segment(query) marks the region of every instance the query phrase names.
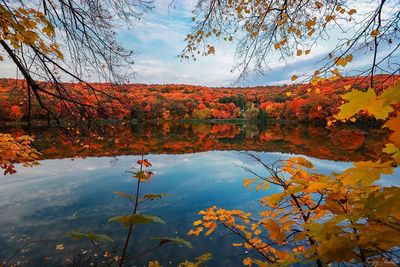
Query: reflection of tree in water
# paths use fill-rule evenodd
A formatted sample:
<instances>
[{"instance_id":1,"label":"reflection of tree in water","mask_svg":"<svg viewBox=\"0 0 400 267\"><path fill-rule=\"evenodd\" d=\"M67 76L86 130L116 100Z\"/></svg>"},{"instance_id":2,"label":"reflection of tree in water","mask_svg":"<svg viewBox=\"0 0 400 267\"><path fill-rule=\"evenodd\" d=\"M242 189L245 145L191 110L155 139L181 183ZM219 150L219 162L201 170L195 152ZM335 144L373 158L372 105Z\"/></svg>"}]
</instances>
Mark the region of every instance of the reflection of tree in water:
<instances>
[{"instance_id":1,"label":"reflection of tree in water","mask_svg":"<svg viewBox=\"0 0 400 267\"><path fill-rule=\"evenodd\" d=\"M112 166L116 166L119 159L117 158L119 157L114 157L110 159L110 165Z\"/></svg>"},{"instance_id":2,"label":"reflection of tree in water","mask_svg":"<svg viewBox=\"0 0 400 267\"><path fill-rule=\"evenodd\" d=\"M246 150L300 154L323 159L346 161L355 161L377 159L381 156L381 152L387 133L386 129L364 129L342 126L328 128L312 125L280 125L272 124L268 125L246 124L242 125L230 123L224 124L190 124L186 123L148 124L105 124L94 126L91 129L69 126L68 131L73 135L69 135L55 127L38 127L32 129L32 134L37 137L34 144L42 154L43 159L101 156L137 155L143 152L147 154L151 153L160 154L166 153L173 154L191 153L214 150ZM6 131L18 136L25 134L24 130L20 128L7 128ZM169 130L167 135L164 130L166 126Z\"/></svg>"},{"instance_id":3,"label":"reflection of tree in water","mask_svg":"<svg viewBox=\"0 0 400 267\"><path fill-rule=\"evenodd\" d=\"M374 162L359 162L344 172L326 175L316 172L312 163L304 158L296 157L266 164L258 155L247 154L265 169L263 173L257 173L249 168L245 167L253 178L245 178L243 186L250 190L252 186L257 191L267 191L272 186L278 191L261 198L260 202L263 207L260 212L254 214L236 209L231 210L213 206L205 210L200 211L201 219L194 222L195 228L189 231L189 235L198 235L203 232L207 236L213 233L218 227L237 236L236 240L231 244L235 247L244 247L243 264L247 266L287 266L299 263L313 263L320 267L337 263L358 264L364 266L386 259L392 264L400 262L398 246L400 241L400 218L399 214L400 196L400 188L393 186L380 186L375 183L382 175L391 173L393 167L390 161L380 163L379 169Z\"/></svg>"},{"instance_id":4,"label":"reflection of tree in water","mask_svg":"<svg viewBox=\"0 0 400 267\"><path fill-rule=\"evenodd\" d=\"M49 251L40 251L42 257L46 260L52 259L58 262L62 262L72 266L129 266L137 263L138 260L143 261L143 257L151 253L151 258L154 260L149 262L149 266L160 266L157 260L157 251L160 247L169 245L170 244L192 248L192 244L179 236L167 237L151 236L145 237L154 244L147 248L145 247L148 243L140 245L143 240L139 239L137 235L141 232L139 229L147 225L160 223L165 224L163 220L157 216L146 214L140 211L140 207L144 204L169 196L168 194L162 193L141 194L141 184L148 182L152 179L153 173L150 169L153 165L142 155L140 160L137 161L138 167L132 167L132 171L128 171L136 182L133 192L112 192L119 198L129 202L130 212L127 214L119 215L109 218L108 223L118 223L127 229L126 235L120 240L116 240L116 233L109 235L101 233L96 233L91 229L97 225L88 225L83 227L87 230L75 230L66 232L65 236L73 240L81 241L79 246L73 245L69 242L60 243L62 237L57 236L52 239L47 238L50 230L44 232L38 239L27 238L26 240L19 240L23 245L19 248L3 261L2 267L8 266L23 261L29 264L24 258L23 253L30 250L31 247L40 245L48 249L53 245L54 250L67 253L58 253L52 256L45 256L45 254L54 254ZM197 266L211 259L211 254L207 253L198 257L193 261L189 261L179 264L179 266ZM129 245L133 243L139 243L139 249L136 251ZM70 256L66 250L71 244L73 249ZM87 241L89 246L83 244Z\"/></svg>"},{"instance_id":5,"label":"reflection of tree in water","mask_svg":"<svg viewBox=\"0 0 400 267\"><path fill-rule=\"evenodd\" d=\"M254 218L238 211L230 211L215 209L205 211L203 221L195 223L205 230L214 231L217 223L223 223L238 216L236 223L228 226L230 231L247 238L236 244L254 250L270 263L288 262L318 258L319 263L352 259L346 256L350 252L359 261L364 263L372 256L380 255L394 259L398 254L384 247L381 238L385 238L389 247L398 242L398 219L396 215L398 204L398 188L387 189L370 184L352 183L345 173L326 176L310 172L303 167L312 168L310 164L299 160L289 170L285 162L272 170L271 177L278 176L284 193L268 204L272 211ZM286 126L270 125L263 130L255 125L220 124L210 124L206 125L194 124L142 125L106 124L91 131L70 126L69 131L74 132L73 143L55 128L35 129L38 136L42 137L35 142L45 158L58 157L84 157L98 155L110 156L136 153L141 150L148 152L184 153L217 149L279 151L345 160L358 158L363 159L380 159L380 152L384 144L385 131L369 130L380 134L367 134L360 129L339 127L329 129L313 126ZM139 199L140 184L151 177L151 173L142 170L145 159L138 161L141 168L132 174L137 180L137 194L117 193L119 197L129 200L135 207L132 214L118 216L113 218L128 228L128 234L122 249L110 244L112 238L91 232L70 232L69 236L75 239L88 239L95 250L79 250L73 260L75 265L82 265L100 260L112 265L132 261L168 243L189 244L181 239L164 237L155 241L155 246L133 254L126 253L132 232L137 224L162 223L161 218L137 214L139 204L148 200L160 198L164 195L156 194ZM245 185L256 184L257 191L265 187L265 178L269 184L277 184L276 180L261 175L252 180L247 180ZM340 253L344 258L332 258L336 244L347 253ZM341 224L325 224L318 220L324 219L327 223L332 220L329 215L342 219ZM245 259L245 264L258 263L259 258L251 256ZM301 201L302 210L289 208L295 200ZM388 173L392 167L382 165L382 173ZM258 236L264 231L269 236L267 241ZM289 174L291 179L279 178L282 172ZM370 172L369 166L365 165L363 171ZM292 250L293 256L288 256L287 249ZM192 233L196 234L201 231L197 227ZM306 212L301 223L296 222ZM366 233L373 228L374 235ZM370 212L382 209L382 213ZM292 241L295 236L308 242L297 239ZM342 146L336 145L339 138ZM319 224L326 228L321 230ZM268 251L263 247L270 246ZM257 226L249 225L249 221ZM168 135L164 134L167 127ZM310 237L315 244L310 243ZM280 240L286 235L285 240Z\"/></svg>"},{"instance_id":6,"label":"reflection of tree in water","mask_svg":"<svg viewBox=\"0 0 400 267\"><path fill-rule=\"evenodd\" d=\"M327 175L316 172L312 163L305 158L295 157L266 164L259 156L248 154L264 168L264 173L260 174L245 166L254 178L244 178L244 187L256 186L255 191L268 190L271 185L277 188L278 192L259 199L264 209L256 215L240 210L228 210L214 206L200 212L202 218L194 222L195 229L189 231L190 235L198 235L204 231L206 236L211 234L219 226L236 235L239 242L231 244L235 247L244 247L246 255L242 263L247 266L282 266L291 265L301 262L309 262L321 266L345 263L365 266L396 265L400 264L400 256L398 247L400 243L400 188L394 184L387 184L380 180L383 175L391 175L400 163L400 112L393 107L399 106L398 85L388 88L378 96L372 88L365 92L359 91L351 91L343 97L349 102L342 105L338 114L328 125L340 121L356 121L358 113L362 111L374 118L384 120L382 127L390 129L390 133L380 146L381 155L377 159L354 162L353 166L339 173L333 172ZM365 134L358 130L345 129L341 131L331 133L338 146L347 151L360 151L366 140ZM312 127L307 133L313 136L319 133ZM296 144L305 145L304 140L297 137ZM299 137L298 132L294 131L292 136ZM270 141L275 136L269 135Z\"/></svg>"},{"instance_id":7,"label":"reflection of tree in water","mask_svg":"<svg viewBox=\"0 0 400 267\"><path fill-rule=\"evenodd\" d=\"M33 138L26 136L21 136L13 137L12 135L0 133L0 167L4 170L3 175L14 174L16 171L14 165L16 163L21 163L27 166L32 166L36 164L39 158L40 154L32 145Z\"/></svg>"}]
</instances>

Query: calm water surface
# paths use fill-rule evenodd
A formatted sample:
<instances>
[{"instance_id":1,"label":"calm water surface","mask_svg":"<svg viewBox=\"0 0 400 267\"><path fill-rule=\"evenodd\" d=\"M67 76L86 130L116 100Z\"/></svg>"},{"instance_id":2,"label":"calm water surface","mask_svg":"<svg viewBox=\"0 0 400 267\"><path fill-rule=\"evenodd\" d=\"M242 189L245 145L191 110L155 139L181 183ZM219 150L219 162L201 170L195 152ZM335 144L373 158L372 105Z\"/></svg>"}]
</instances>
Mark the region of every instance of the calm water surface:
<instances>
[{"instance_id":1,"label":"calm water surface","mask_svg":"<svg viewBox=\"0 0 400 267\"><path fill-rule=\"evenodd\" d=\"M49 147L41 150L48 152L42 156L55 159L42 159L39 166L28 168L18 165L16 175L0 176L0 259L6 259L23 245L26 245L15 257L12 262L25 266L48 266L71 265L77 261L78 255L93 255L97 250L86 241L73 241L63 235L70 230L88 231L110 235L114 240L113 246L120 252L128 230L117 223L109 223L108 219L113 216L130 213L133 207L127 200L116 197L113 191L118 191L135 194L136 182L128 172L141 155L129 155L131 151L124 149L123 155L104 156L100 153L82 158L64 158L55 151L61 147L56 145L51 151ZM140 195L152 193L167 193L171 196L141 204L139 213L155 215L165 220L166 224L140 225L134 232L129 249L134 254L154 246L157 242L148 238L166 236L171 237L180 236L190 241L193 245L192 249L171 244L167 244L131 263L132 266L147 266L147 261L157 259L165 266L174 266L187 259L192 259L210 251L214 256L207 266L241 266L243 248L235 248L230 244L238 240L223 231L217 231L208 237L188 237L187 233L193 222L199 218L198 211L214 205L230 209L240 209L256 212L260 207L257 200L263 196L274 193L277 189L272 187L266 192L247 191L242 185L244 177L252 177L240 167L246 166L261 174L264 170L245 154L237 150L221 151L216 144L215 149L205 152L189 153L179 148L179 154L162 154L162 148L145 156L153 165L154 176L152 180L141 185ZM351 166L350 156L348 161L339 161L333 153L333 160L309 157L320 172L341 171ZM277 150L265 152L249 148L268 162L287 158L294 155ZM362 146L346 153L356 157L373 158L371 151ZM380 182L386 185L400 184L394 180L393 175L384 177ZM39 143L53 142L57 144L61 141L55 141L48 136L42 139L36 135ZM180 136L173 136L181 142L191 142ZM56 245L61 243L65 245L63 250L56 250ZM143 133L130 138L143 140ZM269 141L256 140L251 136L257 142L266 146ZM245 132L241 142L247 142L248 137ZM314 149L325 151L329 148L321 146ZM206 135L204 140L211 142L211 137ZM189 137L196 141L201 137ZM148 144L156 145L148 138ZM306 147L308 143L304 141L301 146ZM45 137L48 129L41 132ZM234 143L235 134L230 142ZM245 147L237 147L245 151ZM263 135L262 130L257 136ZM132 154L138 154L135 149Z\"/></svg>"}]
</instances>

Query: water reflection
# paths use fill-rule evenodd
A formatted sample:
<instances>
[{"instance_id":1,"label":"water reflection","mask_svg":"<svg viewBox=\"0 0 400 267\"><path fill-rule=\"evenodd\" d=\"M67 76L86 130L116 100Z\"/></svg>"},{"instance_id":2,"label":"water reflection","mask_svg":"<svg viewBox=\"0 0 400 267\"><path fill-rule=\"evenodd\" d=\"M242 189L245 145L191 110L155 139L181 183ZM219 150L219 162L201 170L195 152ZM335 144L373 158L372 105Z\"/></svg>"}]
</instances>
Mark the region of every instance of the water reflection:
<instances>
[{"instance_id":1,"label":"water reflection","mask_svg":"<svg viewBox=\"0 0 400 267\"><path fill-rule=\"evenodd\" d=\"M212 252L214 257L207 266L237 266L242 264L243 249L232 247L234 236L216 232L212 237L191 238L186 235L199 211L214 205L228 209L242 209L256 212L259 208L258 201L266 192L248 191L242 187L244 177L250 176L240 166L252 166L253 170L262 173L263 168L254 164L253 160L236 150L274 151L256 153L269 162L293 156L280 152L289 152L298 154L315 155L333 160L352 161L358 159L368 160L379 156L380 140L384 134L378 135L355 129L337 129L325 130L314 127L288 129L277 126L262 129L247 125L219 125L184 125L169 128L168 135L158 131L156 126L108 126L103 129L114 133L114 140L93 139L89 147L71 146L56 129L37 128L34 133L37 137L36 145L46 159L41 161L39 166L27 169L17 165L18 173L0 178L0 259L6 259L23 244L28 244L11 262L27 266L77 265L77 261L91 262L96 251L87 241L74 241L64 236L67 231L76 230L84 232L92 230L96 233L105 233L115 240L125 240L126 229L107 222L113 216L131 212L131 206L117 199L113 191L129 192L135 190L135 182L127 172L141 156L120 156L131 154L139 154L141 149L150 154L146 156L153 165L154 178L140 188L143 194L160 193L170 194L168 198L141 205L142 213L155 215L165 220L166 224L148 225L135 232L129 246L129 251L141 251L155 243L148 237L157 236L181 236L193 243L193 250L183 246L165 245L153 253L147 254L134 262L136 266L145 266L149 260L158 260L165 265L175 266L180 262L197 257L203 253ZM347 162L337 162L311 158L319 173L328 173L332 171L340 172L352 165ZM334 137L340 135L350 137L353 132L361 133L358 141L343 149L334 144ZM393 175L384 177L380 182L385 185L400 185L394 178L400 172L396 169ZM121 250L121 242L116 242L110 250ZM206 150L233 150L229 151L213 151L191 154L189 152ZM268 194L276 193L278 189L272 186ZM57 244L64 244L64 250L56 250ZM314 133L311 138L304 133Z\"/></svg>"},{"instance_id":2,"label":"water reflection","mask_svg":"<svg viewBox=\"0 0 400 267\"><path fill-rule=\"evenodd\" d=\"M223 124L203 124L166 123L162 124L129 124L101 125L96 129L91 129L90 133L81 129L69 129L73 134L73 140L65 132L53 127L40 127L32 129L31 133L36 137L35 145L43 154L43 159L101 156L110 156L151 154L176 154L200 152L214 150L233 150L240 151L244 150L300 154L317 158L341 161L358 161L380 158L382 149L385 144L387 132L380 129L360 129L347 126L328 128L312 125L277 125L235 124L231 123ZM23 128L9 128L1 131L20 135L27 134Z\"/></svg>"},{"instance_id":3,"label":"water reflection","mask_svg":"<svg viewBox=\"0 0 400 267\"><path fill-rule=\"evenodd\" d=\"M43 160L40 166L33 168L22 168L15 176L7 176L1 178L0 208L2 216L0 218L1 231L0 248L1 258L5 258L24 242L19 239L38 240L42 238L43 242L30 245L27 250L19 256L17 260L29 259L27 266L38 266L72 262L72 255L81 249L90 250L85 241L77 243L63 237L65 232L78 229L83 231L91 229L96 232L106 233L116 240L122 239L126 233L125 229L107 223L108 219L117 214L130 212L130 207L120 201L116 201L113 191L126 191L135 188L134 182L126 172L140 157L134 156L122 156L117 159L107 157L79 159ZM215 205L230 208L239 208L257 207L257 200L264 194L246 191L242 186L243 178L249 174L237 166L248 165L254 163L247 157L237 152L208 152L204 153L177 155L154 155L148 156L154 167L154 179L142 186L143 194L162 192L172 194L168 198L142 206L143 212L156 215L167 221L166 225L152 225L141 229L135 236L130 248L135 252L150 244L147 237L176 235L185 236L199 210ZM221 266L228 263L234 265L242 260L232 257L242 252L229 244L229 236L218 235L210 240L203 238L188 239L193 243L194 249L166 246L140 260L138 264L144 264L147 260L156 259L165 262L172 261L172 265L189 258L193 258L212 250L214 257L211 266ZM337 163L315 160L318 170L327 173L334 167L337 172L349 167L349 163ZM289 157L278 153L261 153L262 157L269 160ZM65 249L61 251L55 249L56 243L64 243ZM268 193L273 193L277 190L272 188Z\"/></svg>"}]
</instances>

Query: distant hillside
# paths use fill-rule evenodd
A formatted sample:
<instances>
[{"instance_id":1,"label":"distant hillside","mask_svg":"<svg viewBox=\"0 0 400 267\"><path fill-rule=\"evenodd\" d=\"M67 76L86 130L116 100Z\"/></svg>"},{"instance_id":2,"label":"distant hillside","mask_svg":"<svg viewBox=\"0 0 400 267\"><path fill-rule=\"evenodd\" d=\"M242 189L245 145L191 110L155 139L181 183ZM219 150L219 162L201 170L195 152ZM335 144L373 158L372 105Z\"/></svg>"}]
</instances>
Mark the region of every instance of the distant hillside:
<instances>
[{"instance_id":1,"label":"distant hillside","mask_svg":"<svg viewBox=\"0 0 400 267\"><path fill-rule=\"evenodd\" d=\"M217 119L235 119L239 118L262 121L270 119L283 120L315 121L323 120L331 117L338 112L338 107L342 102L340 95L353 89L368 89L368 80L361 77L355 78L350 77L332 81L327 80L314 84L308 84L231 88L215 88L177 84L156 85L136 84L115 85L97 83L91 84L96 88L116 98L111 98L105 95L92 93L84 83L64 83L65 87L76 100L97 107L90 114L94 117L100 119L174 120L179 119L194 119L198 120ZM26 87L24 81L12 79L0 79L0 121L23 120L27 118L28 110L28 99ZM73 103L66 103L54 98L45 97L44 101L59 118L71 119L83 114L78 114ZM376 83L381 85L375 90L381 91L381 89L394 84L400 80L400 76L382 76L376 76ZM32 104L32 119L48 119L48 115L35 100ZM53 88L46 86L46 90L51 91ZM359 116L367 117L366 113Z\"/></svg>"}]
</instances>

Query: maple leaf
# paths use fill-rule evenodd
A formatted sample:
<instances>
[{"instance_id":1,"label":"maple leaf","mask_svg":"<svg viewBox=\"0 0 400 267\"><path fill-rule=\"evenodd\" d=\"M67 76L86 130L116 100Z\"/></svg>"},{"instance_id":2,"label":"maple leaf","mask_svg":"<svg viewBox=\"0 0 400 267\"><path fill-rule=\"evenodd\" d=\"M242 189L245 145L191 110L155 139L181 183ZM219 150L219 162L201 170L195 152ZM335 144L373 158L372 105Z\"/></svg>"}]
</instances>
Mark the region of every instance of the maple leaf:
<instances>
[{"instance_id":1,"label":"maple leaf","mask_svg":"<svg viewBox=\"0 0 400 267\"><path fill-rule=\"evenodd\" d=\"M389 136L389 140L395 145L399 148L400 148L400 112L397 112L396 117L392 117L388 119L389 120L385 123L383 127L388 128L394 132Z\"/></svg>"},{"instance_id":2,"label":"maple leaf","mask_svg":"<svg viewBox=\"0 0 400 267\"><path fill-rule=\"evenodd\" d=\"M158 261L149 261L148 266L149 267L161 267L161 266Z\"/></svg>"},{"instance_id":3,"label":"maple leaf","mask_svg":"<svg viewBox=\"0 0 400 267\"><path fill-rule=\"evenodd\" d=\"M153 165L146 159L142 160L138 160L137 163L140 165L144 165L146 167L150 167Z\"/></svg>"},{"instance_id":4,"label":"maple leaf","mask_svg":"<svg viewBox=\"0 0 400 267\"><path fill-rule=\"evenodd\" d=\"M370 88L365 92L358 90L354 90L344 95L342 95L342 99L349 102L344 104L340 107L339 113L335 117L340 120L344 120L348 119L363 110L367 111L371 115L372 115L378 119L385 119L388 115L393 109L390 105L385 105L385 101L382 99L378 99L374 89Z\"/></svg>"},{"instance_id":5,"label":"maple leaf","mask_svg":"<svg viewBox=\"0 0 400 267\"><path fill-rule=\"evenodd\" d=\"M9 165L4 168L3 168L4 166L1 167L4 169L5 169L4 174L4 175L11 174L11 175L16 173L16 170L14 169L14 165L10 164L12 165Z\"/></svg>"},{"instance_id":6,"label":"maple leaf","mask_svg":"<svg viewBox=\"0 0 400 267\"><path fill-rule=\"evenodd\" d=\"M243 265L248 266L252 266L252 259L248 257L244 259L243 260Z\"/></svg>"},{"instance_id":7,"label":"maple leaf","mask_svg":"<svg viewBox=\"0 0 400 267\"><path fill-rule=\"evenodd\" d=\"M396 146L393 144L386 144L385 149L384 147L383 152L387 153L387 154L391 155L392 158L399 164L400 164L400 149Z\"/></svg>"},{"instance_id":8,"label":"maple leaf","mask_svg":"<svg viewBox=\"0 0 400 267\"><path fill-rule=\"evenodd\" d=\"M197 228L196 229L196 230L191 229L190 231L189 229L188 235L191 236L189 235L194 235L198 236L200 233L201 232L203 231L203 227L199 227Z\"/></svg>"},{"instance_id":9,"label":"maple leaf","mask_svg":"<svg viewBox=\"0 0 400 267\"><path fill-rule=\"evenodd\" d=\"M390 161L381 163L380 161L375 162L369 161L364 162L358 162L354 163L354 167L350 168L346 170L342 173L336 177L341 180L344 186L353 186L359 183L366 185L372 185L375 181L379 179L382 174L388 175L393 173L393 167Z\"/></svg>"}]
</instances>

